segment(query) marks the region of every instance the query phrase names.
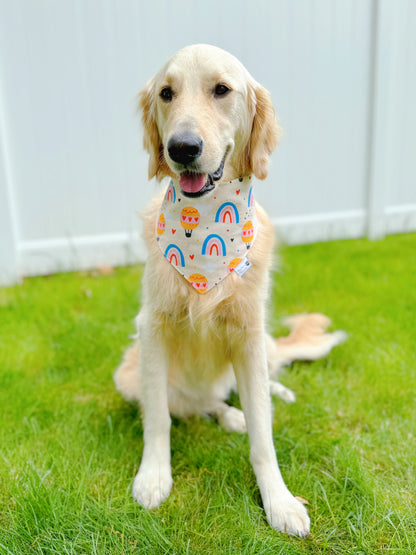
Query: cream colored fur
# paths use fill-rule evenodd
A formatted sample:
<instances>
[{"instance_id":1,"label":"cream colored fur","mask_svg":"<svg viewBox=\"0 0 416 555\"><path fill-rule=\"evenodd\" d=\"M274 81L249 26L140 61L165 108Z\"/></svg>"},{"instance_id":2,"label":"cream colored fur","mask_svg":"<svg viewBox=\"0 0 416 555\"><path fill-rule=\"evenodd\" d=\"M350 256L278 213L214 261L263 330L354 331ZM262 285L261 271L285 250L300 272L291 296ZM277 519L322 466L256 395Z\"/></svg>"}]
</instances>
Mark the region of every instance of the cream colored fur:
<instances>
[{"instance_id":1,"label":"cream colored fur","mask_svg":"<svg viewBox=\"0 0 416 555\"><path fill-rule=\"evenodd\" d=\"M309 316L292 323L292 334L281 345L266 333L266 307L274 241L273 228L264 210L257 204L258 234L249 256L253 266L242 278L233 273L206 294L199 295L161 254L155 239L155 222L162 199L160 194L145 212L143 233L149 253L143 277L142 307L136 321L138 337L115 374L116 387L126 399L140 401L144 417L144 449L141 465L133 485L133 496L142 505L149 508L158 506L169 494L172 483L170 460L170 414L185 417L195 414L213 414L226 429L242 432L247 429L250 439L250 456L262 497L267 519L276 530L304 537L309 531L309 520L306 509L287 489L280 473L272 440L270 390L291 403L295 394L277 382L269 382L269 376L275 375L281 366L297 358L315 359L325 354L343 338L324 333L329 321L313 326ZM279 132L269 95L233 56L213 46L195 45L179 51L146 86L140 96L144 133L144 145L149 153L149 177L177 176L181 169L169 156L166 146L170 136L179 130L189 131L203 138L204 148L197 170L207 174L215 172L225 154L224 179L215 186L224 188L226 180L253 173L260 179L266 178L269 155L276 146ZM237 385L244 413L225 403L230 391ZM218 98L213 94L216 84L226 84L232 91L223 98ZM168 103L160 98L160 90L169 86L175 95Z\"/></svg>"}]
</instances>

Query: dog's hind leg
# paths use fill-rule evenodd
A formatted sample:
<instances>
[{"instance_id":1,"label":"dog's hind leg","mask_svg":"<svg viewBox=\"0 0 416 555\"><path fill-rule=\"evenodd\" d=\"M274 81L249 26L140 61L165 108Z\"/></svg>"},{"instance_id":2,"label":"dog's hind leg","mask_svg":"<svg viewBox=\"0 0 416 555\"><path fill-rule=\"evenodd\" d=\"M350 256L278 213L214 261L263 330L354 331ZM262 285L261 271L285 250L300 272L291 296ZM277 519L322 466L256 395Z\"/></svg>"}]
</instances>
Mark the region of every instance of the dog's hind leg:
<instances>
[{"instance_id":1,"label":"dog's hind leg","mask_svg":"<svg viewBox=\"0 0 416 555\"><path fill-rule=\"evenodd\" d=\"M296 396L294 392L279 382L273 380L269 380L270 394L277 396L283 400L288 403L292 403L296 401Z\"/></svg>"},{"instance_id":2,"label":"dog's hind leg","mask_svg":"<svg viewBox=\"0 0 416 555\"><path fill-rule=\"evenodd\" d=\"M276 376L283 365L281 358L279 356L277 341L271 336L267 334L266 341L267 360L269 379L270 394L277 396L288 403L292 403L296 401L296 396L294 392L279 382L271 379L272 376Z\"/></svg>"},{"instance_id":3,"label":"dog's hind leg","mask_svg":"<svg viewBox=\"0 0 416 555\"><path fill-rule=\"evenodd\" d=\"M140 388L139 365L139 341L137 338L133 345L126 350L121 363L114 374L113 378L115 383L116 388L121 394L126 401L140 401Z\"/></svg>"},{"instance_id":4,"label":"dog's hind leg","mask_svg":"<svg viewBox=\"0 0 416 555\"><path fill-rule=\"evenodd\" d=\"M226 403L222 401L218 401L215 407L210 412L227 431L242 433L247 432L245 417L243 412L235 407L231 406Z\"/></svg>"}]
</instances>

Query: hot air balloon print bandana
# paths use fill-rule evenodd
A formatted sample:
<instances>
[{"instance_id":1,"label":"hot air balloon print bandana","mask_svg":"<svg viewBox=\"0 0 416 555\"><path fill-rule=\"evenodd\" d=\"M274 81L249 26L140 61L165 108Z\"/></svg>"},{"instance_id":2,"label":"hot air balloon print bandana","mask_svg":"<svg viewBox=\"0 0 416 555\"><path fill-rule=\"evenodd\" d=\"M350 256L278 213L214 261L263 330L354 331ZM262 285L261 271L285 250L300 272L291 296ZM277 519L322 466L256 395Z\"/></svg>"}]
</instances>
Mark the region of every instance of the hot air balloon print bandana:
<instances>
[{"instance_id":1,"label":"hot air balloon print bandana","mask_svg":"<svg viewBox=\"0 0 416 555\"><path fill-rule=\"evenodd\" d=\"M227 182L222 182L211 191L200 197L188 197L183 194L177 181L171 180L167 188L156 223L156 238L163 255L194 288L198 293L203 294L219 283L233 271L241 276L250 268L251 264L247 257L256 237L257 229L257 221L251 176Z\"/></svg>"}]
</instances>

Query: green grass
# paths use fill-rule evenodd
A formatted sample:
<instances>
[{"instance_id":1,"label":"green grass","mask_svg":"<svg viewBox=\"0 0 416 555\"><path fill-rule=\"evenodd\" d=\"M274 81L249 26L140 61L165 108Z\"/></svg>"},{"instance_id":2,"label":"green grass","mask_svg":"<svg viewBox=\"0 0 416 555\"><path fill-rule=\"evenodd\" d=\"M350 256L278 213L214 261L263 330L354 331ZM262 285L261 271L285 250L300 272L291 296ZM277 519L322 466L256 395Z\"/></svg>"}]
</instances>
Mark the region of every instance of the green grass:
<instances>
[{"instance_id":1,"label":"green grass","mask_svg":"<svg viewBox=\"0 0 416 555\"><path fill-rule=\"evenodd\" d=\"M146 511L134 503L129 492L142 452L142 425L137 409L125 403L113 388L112 375L133 330L132 319L137 311L141 267L123 268L110 275L80 273L25 280L22 285L0 291L0 554L128 553L229 554L331 554L416 553L416 446L416 234L391 237L379 242L346 241L282 249L281 272L275 275L270 321L273 331L287 333L278 322L281 316L302 311L321 311L333 317L334 327L348 331L349 340L324 359L311 364L297 363L283 373L282 382L296 391L298 402L290 406L275 400L274 438L282 473L292 493L308 499L313 530L305 541L280 535L267 526L249 460L247 437L224 432L215 422L203 419L172 422L172 460L174 484L171 496L158 510Z\"/></svg>"}]
</instances>

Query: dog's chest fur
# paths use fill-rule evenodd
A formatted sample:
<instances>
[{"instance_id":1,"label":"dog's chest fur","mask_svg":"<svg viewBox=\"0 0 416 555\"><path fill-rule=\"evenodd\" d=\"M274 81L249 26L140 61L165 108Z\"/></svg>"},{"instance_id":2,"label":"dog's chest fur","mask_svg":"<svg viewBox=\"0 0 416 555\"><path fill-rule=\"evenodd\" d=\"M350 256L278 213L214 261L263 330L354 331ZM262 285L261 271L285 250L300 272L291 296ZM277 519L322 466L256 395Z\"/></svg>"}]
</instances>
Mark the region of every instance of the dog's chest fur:
<instances>
[{"instance_id":1,"label":"dog's chest fur","mask_svg":"<svg viewBox=\"0 0 416 555\"><path fill-rule=\"evenodd\" d=\"M155 240L154 231L162 196L158 196L144 218L144 237L150 254L145 269L146 277L142 282L147 286L142 290L143 304L152 312L159 335L170 360L169 380L180 381L198 389L203 388L205 383L213 383L229 369L233 351L250 340L249 333L253 334L263 320L263 314L259 313L259 308L263 305L267 295L269 270L273 245L273 230L267 217L262 209L258 206L259 228L258 238L251 252L253 267L242 277L233 274L204 295L198 294L163 256Z\"/></svg>"}]
</instances>

